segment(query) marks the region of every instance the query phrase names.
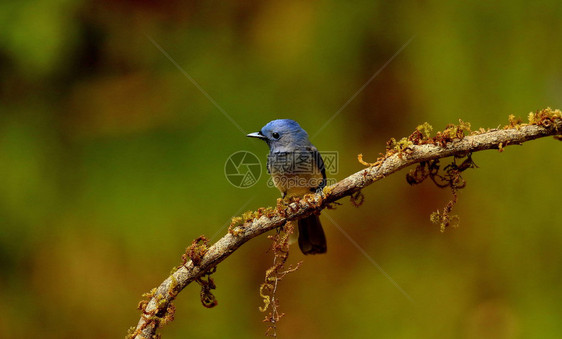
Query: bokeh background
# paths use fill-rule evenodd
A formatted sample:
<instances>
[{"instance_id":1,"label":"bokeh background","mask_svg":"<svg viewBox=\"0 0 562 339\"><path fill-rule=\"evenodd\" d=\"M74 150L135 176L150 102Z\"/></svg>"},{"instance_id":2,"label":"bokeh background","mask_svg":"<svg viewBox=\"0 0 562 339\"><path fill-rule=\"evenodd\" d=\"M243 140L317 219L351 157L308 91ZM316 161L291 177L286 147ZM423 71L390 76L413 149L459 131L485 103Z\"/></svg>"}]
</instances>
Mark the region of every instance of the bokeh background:
<instances>
[{"instance_id":1,"label":"bokeh background","mask_svg":"<svg viewBox=\"0 0 562 339\"><path fill-rule=\"evenodd\" d=\"M142 294L161 283L193 239L202 234L217 240L234 214L274 204L279 191L266 187L266 170L258 183L247 189L234 188L224 177L224 164L229 155L240 150L251 151L265 161L266 145L246 137L158 48L151 39L188 73L245 132L255 132L273 118L294 118L303 125L319 149L339 152L338 180L360 169L357 153L374 162L388 138L406 136L425 120L439 129L462 118L476 128L504 125L509 114L523 117L539 108L562 108L562 4L558 1L475 1L455 4L448 1L310 1L229 2L24 0L0 2L0 338L121 338L138 320L137 304ZM460 227L441 233L428 217L450 199L450 192L426 183L410 188L402 171L367 188L360 209L348 203L327 212L371 258L367 258L326 217L322 217L329 243L328 254L304 258L297 249L291 253L290 262L305 261L301 269L283 279L278 292L284 315L278 329L280 338L554 338L562 335L562 250L561 188L562 144L550 137L499 151L479 152L473 158L480 168L466 172L467 184L454 211L462 217ZM219 266L216 275L218 306L210 310L200 306L198 285L189 285L177 298L176 320L161 331L165 338L262 338L265 328L258 289L272 260L266 236L250 241ZM406 292L411 301L371 263L372 258ZM379 70L378 74L335 118L334 114ZM324 122L333 119L317 134Z\"/></svg>"}]
</instances>

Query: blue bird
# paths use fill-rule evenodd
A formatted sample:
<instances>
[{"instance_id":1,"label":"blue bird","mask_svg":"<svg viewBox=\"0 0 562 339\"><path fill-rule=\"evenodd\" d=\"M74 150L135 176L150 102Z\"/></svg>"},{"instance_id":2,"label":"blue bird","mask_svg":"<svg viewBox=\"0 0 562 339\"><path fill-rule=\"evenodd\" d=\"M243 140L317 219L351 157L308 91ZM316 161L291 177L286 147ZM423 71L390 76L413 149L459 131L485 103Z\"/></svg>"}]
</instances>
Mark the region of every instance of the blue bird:
<instances>
[{"instance_id":1,"label":"blue bird","mask_svg":"<svg viewBox=\"0 0 562 339\"><path fill-rule=\"evenodd\" d=\"M267 161L267 168L272 177L274 185L281 191L283 197L300 197L306 194L320 191L326 184L326 177L323 159L315 146L309 141L307 132L294 120L286 119L280 119L269 122L258 132L247 134L248 137L258 138L266 142L270 150ZM298 228L299 232L298 243L301 250L304 254L318 254L325 253L327 249L326 238L318 216L314 214L298 220Z\"/></svg>"}]
</instances>

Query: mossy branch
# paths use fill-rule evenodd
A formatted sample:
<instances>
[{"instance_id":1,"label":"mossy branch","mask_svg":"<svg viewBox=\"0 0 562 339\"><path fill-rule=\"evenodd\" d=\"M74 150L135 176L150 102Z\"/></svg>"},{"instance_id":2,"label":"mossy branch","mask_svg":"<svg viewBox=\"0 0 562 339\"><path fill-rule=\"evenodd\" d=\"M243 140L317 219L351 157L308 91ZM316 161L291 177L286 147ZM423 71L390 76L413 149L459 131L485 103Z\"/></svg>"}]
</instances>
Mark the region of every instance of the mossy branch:
<instances>
[{"instance_id":1,"label":"mossy branch","mask_svg":"<svg viewBox=\"0 0 562 339\"><path fill-rule=\"evenodd\" d=\"M509 116L509 124L502 128L474 131L470 131L470 125L461 121L459 125L450 125L443 131L437 132L435 137L430 137L431 125L420 125L412 135L397 142L393 138L387 145L387 152L374 163L365 163L359 155L359 162L369 166L324 189L322 194L308 195L287 205L278 203L276 208L259 209L258 211L246 213L242 217L234 218L228 233L210 247L198 240L188 250L184 263L156 288L146 295L150 299L140 302L139 307L143 312L136 328L131 328L129 336L133 338L155 338L158 327L173 319L173 307L171 303L180 291L193 281L199 281L247 241L268 231L284 225L287 221L301 218L320 211L346 196L356 197L361 190L375 182L408 166L419 163L452 156L462 157L478 151L493 149L503 150L506 146L517 145L542 137L555 136L558 140L562 134L562 113L558 110L547 109L529 114L529 122L524 124L513 116Z\"/></svg>"}]
</instances>

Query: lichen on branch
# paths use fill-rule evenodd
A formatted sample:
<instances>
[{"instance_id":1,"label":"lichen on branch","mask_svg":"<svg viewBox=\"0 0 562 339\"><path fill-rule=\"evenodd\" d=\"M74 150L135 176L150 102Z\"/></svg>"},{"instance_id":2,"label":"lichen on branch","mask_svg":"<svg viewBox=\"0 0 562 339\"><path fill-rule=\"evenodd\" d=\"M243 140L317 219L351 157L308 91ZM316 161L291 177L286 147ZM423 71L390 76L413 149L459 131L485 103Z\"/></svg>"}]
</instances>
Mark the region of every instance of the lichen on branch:
<instances>
[{"instance_id":1,"label":"lichen on branch","mask_svg":"<svg viewBox=\"0 0 562 339\"><path fill-rule=\"evenodd\" d=\"M136 327L128 332L131 338L155 338L158 327L171 319L165 318L169 311L173 315L172 302L180 291L192 282L206 275L247 241L266 232L282 226L286 223L319 212L325 208L330 208L343 197L352 196L355 202L361 201L359 192L366 187L408 166L424 163L429 167L433 160L454 156L462 158L479 151L490 149L504 150L506 146L517 145L539 138L552 136L560 140L562 133L562 111L548 108L528 114L527 124L511 115L508 120L509 124L501 128L471 130L470 124L460 121L458 125L449 125L442 131L436 132L435 136L429 136L433 129L427 123L420 125L409 137L388 142L385 154L381 154L374 163L367 163L360 155L359 160L367 167L345 178L333 185L324 188L322 194L312 194L286 204L279 204L274 208L263 208L253 212L246 212L243 216L233 219L228 233L211 246L205 245L205 251L183 263L165 280L146 297L150 299L142 303L142 314ZM418 176L423 176L423 169L422 173L412 174L413 181ZM462 183L453 177L453 182Z\"/></svg>"},{"instance_id":2,"label":"lichen on branch","mask_svg":"<svg viewBox=\"0 0 562 339\"><path fill-rule=\"evenodd\" d=\"M298 262L295 266L289 265L287 268L285 265L288 259L289 253L289 239L294 230L294 222L287 222L282 229L278 228L276 234L267 237L272 240L273 264L270 268L266 270L265 281L260 286L260 295L263 300L263 306L259 307L260 312L268 312L263 321L268 324L266 332L267 336L277 337L277 324L284 315L279 309L279 300L277 297L277 290L279 282L288 274L298 270L303 261Z\"/></svg>"}]
</instances>

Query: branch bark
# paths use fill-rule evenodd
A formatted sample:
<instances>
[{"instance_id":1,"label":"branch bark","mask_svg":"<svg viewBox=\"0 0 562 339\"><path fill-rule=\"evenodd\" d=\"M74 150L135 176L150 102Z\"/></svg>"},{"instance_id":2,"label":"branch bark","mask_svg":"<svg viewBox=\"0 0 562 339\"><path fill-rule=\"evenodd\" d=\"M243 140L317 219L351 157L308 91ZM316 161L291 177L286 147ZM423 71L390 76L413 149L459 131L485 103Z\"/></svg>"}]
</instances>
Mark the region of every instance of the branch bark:
<instances>
[{"instance_id":1,"label":"branch bark","mask_svg":"<svg viewBox=\"0 0 562 339\"><path fill-rule=\"evenodd\" d=\"M500 149L512 145L519 145L530 140L550 136L562 135L562 113L558 110L545 109L529 115L529 124L518 123L510 115L510 124L502 129L481 130L464 137L447 139L427 138L406 144L402 150L391 149L374 164L351 175L335 184L324 189L324 195L311 195L291 203L285 208L278 208L271 213L263 214L255 211L260 217L245 222L229 232L209 248L196 264L191 259L180 267L158 286L151 294L151 298L143 309L143 313L136 327L129 336L137 339L154 337L171 303L181 290L213 268L229 256L247 241L268 231L284 225L286 221L297 219L320 211L343 197L350 196L375 182L408 166L418 163L453 156L461 156L488 149Z\"/></svg>"}]
</instances>

